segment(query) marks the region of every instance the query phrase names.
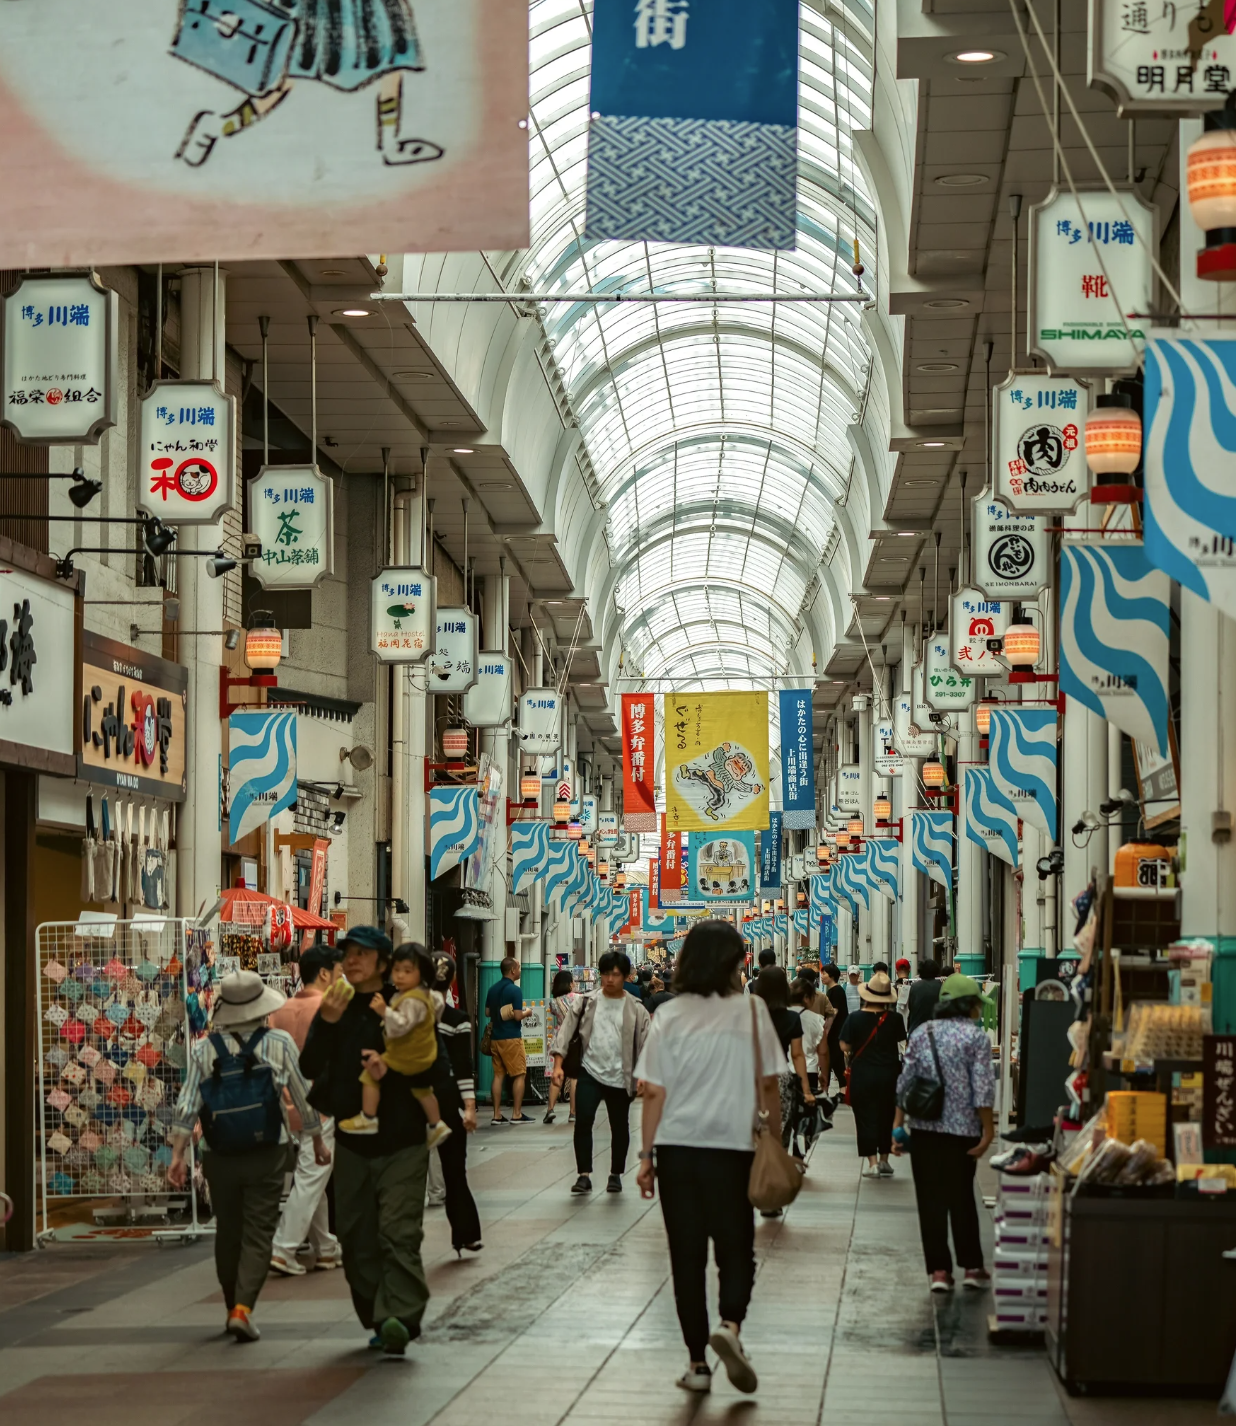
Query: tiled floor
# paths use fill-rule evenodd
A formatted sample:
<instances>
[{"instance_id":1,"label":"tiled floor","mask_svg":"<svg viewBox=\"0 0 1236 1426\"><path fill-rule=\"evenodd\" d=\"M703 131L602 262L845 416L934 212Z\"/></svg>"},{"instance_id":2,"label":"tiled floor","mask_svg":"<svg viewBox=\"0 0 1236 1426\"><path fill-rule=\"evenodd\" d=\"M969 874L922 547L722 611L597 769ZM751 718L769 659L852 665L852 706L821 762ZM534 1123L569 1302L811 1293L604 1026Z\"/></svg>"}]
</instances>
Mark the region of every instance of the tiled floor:
<instances>
[{"instance_id":1,"label":"tiled floor","mask_svg":"<svg viewBox=\"0 0 1236 1426\"><path fill-rule=\"evenodd\" d=\"M756 1399L742 1398L720 1377L710 1398L687 1400L671 1384L684 1365L659 1211L640 1201L629 1176L624 1195L573 1199L566 1193L574 1173L567 1125L479 1131L471 1143L471 1174L486 1227L484 1252L476 1260L455 1261L441 1209L427 1210L427 1261L433 1297L423 1336L401 1363L385 1363L366 1353L341 1272L270 1281L258 1307L262 1342L240 1348L221 1336L222 1310L207 1246L63 1244L24 1258L0 1259L0 1420L7 1426L155 1426L498 1426L616 1426L763 1421L782 1426L1093 1426L1186 1426L1215 1417L1211 1403L1071 1400L1060 1391L1040 1349L990 1346L985 1335L986 1301L975 1295L933 1300L925 1290L909 1174L902 1166L893 1182L860 1180L847 1109L841 1108L836 1130L819 1142L802 1195L784 1219L759 1223L757 1291L744 1336L762 1381Z\"/></svg>"}]
</instances>

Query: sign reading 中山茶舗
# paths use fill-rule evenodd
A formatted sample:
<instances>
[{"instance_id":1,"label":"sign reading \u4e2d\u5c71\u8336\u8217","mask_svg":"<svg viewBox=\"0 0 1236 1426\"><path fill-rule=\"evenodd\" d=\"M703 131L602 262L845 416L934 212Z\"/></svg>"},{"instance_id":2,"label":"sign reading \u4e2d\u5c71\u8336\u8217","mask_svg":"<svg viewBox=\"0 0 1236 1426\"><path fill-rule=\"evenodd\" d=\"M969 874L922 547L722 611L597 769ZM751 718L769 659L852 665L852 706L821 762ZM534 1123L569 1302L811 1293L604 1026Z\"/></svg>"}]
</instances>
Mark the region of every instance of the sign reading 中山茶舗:
<instances>
[{"instance_id":1,"label":"sign reading \u4e2d\u5c71\u8336\u8217","mask_svg":"<svg viewBox=\"0 0 1236 1426\"><path fill-rule=\"evenodd\" d=\"M1086 498L1090 488L1090 474L1082 446L1082 431L1088 406L1088 388L1076 380L1039 373L1012 373L992 391L992 456L995 493L1013 512L1072 512Z\"/></svg>"},{"instance_id":2,"label":"sign reading \u4e2d\u5c71\u8336\u8217","mask_svg":"<svg viewBox=\"0 0 1236 1426\"><path fill-rule=\"evenodd\" d=\"M479 620L474 611L461 607L438 607L436 619L435 648L427 662L429 673L429 691L436 694L466 691L476 682L477 651Z\"/></svg>"},{"instance_id":3,"label":"sign reading \u4e2d\u5c71\u8336\u8217","mask_svg":"<svg viewBox=\"0 0 1236 1426\"><path fill-rule=\"evenodd\" d=\"M1125 314L1151 312L1153 271L1150 257L1157 244L1157 211L1134 192L1081 188L1076 198L1071 191L1054 189L1044 201L1030 210L1029 242L1028 349L1057 370L1116 373L1136 371L1146 336L1140 319Z\"/></svg>"},{"instance_id":4,"label":"sign reading \u4e2d\u5c71\u8336\u8217","mask_svg":"<svg viewBox=\"0 0 1236 1426\"><path fill-rule=\"evenodd\" d=\"M999 500L984 491L973 503L972 575L975 585L990 599L1026 599L1034 597L1050 580L1046 516L1014 514Z\"/></svg>"},{"instance_id":5,"label":"sign reading \u4e2d\u5c71\u8336\u8217","mask_svg":"<svg viewBox=\"0 0 1236 1426\"><path fill-rule=\"evenodd\" d=\"M22 275L15 290L4 299L3 385L0 389L0 425L7 425L27 444L97 444L103 430L116 424L117 294L99 284L91 274Z\"/></svg>"},{"instance_id":6,"label":"sign reading \u4e2d\u5c71\u8336\u8217","mask_svg":"<svg viewBox=\"0 0 1236 1426\"><path fill-rule=\"evenodd\" d=\"M0 569L0 758L7 764L71 776L75 768L74 660L77 594L65 584L16 568Z\"/></svg>"},{"instance_id":7,"label":"sign reading \u4e2d\u5c71\u8336\u8217","mask_svg":"<svg viewBox=\"0 0 1236 1426\"><path fill-rule=\"evenodd\" d=\"M391 567L380 572L371 582L371 649L381 663L422 663L432 650L436 616L436 580L419 567Z\"/></svg>"},{"instance_id":8,"label":"sign reading \u4e2d\u5c71\u8336\u8217","mask_svg":"<svg viewBox=\"0 0 1236 1426\"><path fill-rule=\"evenodd\" d=\"M529 756L551 756L557 752L561 739L561 700L556 689L543 687L524 690L519 702L518 738L521 752Z\"/></svg>"},{"instance_id":9,"label":"sign reading \u4e2d\u5c71\u8336\u8217","mask_svg":"<svg viewBox=\"0 0 1236 1426\"><path fill-rule=\"evenodd\" d=\"M970 677L986 676L1003 678L1008 671L995 652L987 644L1001 639L1011 623L1012 605L1008 600L990 599L978 590L966 588L959 591L951 600L949 641L951 666Z\"/></svg>"},{"instance_id":10,"label":"sign reading \u4e2d\u5c71\u8336\u8217","mask_svg":"<svg viewBox=\"0 0 1236 1426\"><path fill-rule=\"evenodd\" d=\"M333 573L333 481L312 465L296 466L265 466L247 483L249 528L262 547L261 557L253 561L252 572L263 588L290 589L310 589Z\"/></svg>"},{"instance_id":11,"label":"sign reading \u4e2d\u5c71\u8336\u8217","mask_svg":"<svg viewBox=\"0 0 1236 1426\"><path fill-rule=\"evenodd\" d=\"M476 668L476 683L465 692L463 700L463 715L466 722L472 727L497 727L509 722L511 715L512 663L509 655L493 651L482 651L478 654Z\"/></svg>"},{"instance_id":12,"label":"sign reading \u4e2d\u5c71\u8336\u8217","mask_svg":"<svg viewBox=\"0 0 1236 1426\"><path fill-rule=\"evenodd\" d=\"M186 708L188 673L184 667L86 631L82 638L77 760L77 776L82 780L180 802L186 797Z\"/></svg>"},{"instance_id":13,"label":"sign reading \u4e2d\u5c71\u8336\u8217","mask_svg":"<svg viewBox=\"0 0 1236 1426\"><path fill-rule=\"evenodd\" d=\"M235 399L225 395L215 381L156 381L140 402L140 457L136 506L170 524L214 524L233 503L235 452Z\"/></svg>"},{"instance_id":14,"label":"sign reading \u4e2d\u5c71\u8336\u8217","mask_svg":"<svg viewBox=\"0 0 1236 1426\"><path fill-rule=\"evenodd\" d=\"M1236 82L1236 38L1228 31L1230 7L1198 0L1191 3L1150 3L1146 0L1091 0L1088 63L1089 84L1110 94L1123 114L1155 113L1163 117L1176 117L1220 108Z\"/></svg>"},{"instance_id":15,"label":"sign reading \u4e2d\u5c71\u8336\u8217","mask_svg":"<svg viewBox=\"0 0 1236 1426\"><path fill-rule=\"evenodd\" d=\"M973 678L958 674L952 666L949 635L943 632L928 639L925 646L924 689L926 701L936 711L961 711L972 706L976 697L976 685Z\"/></svg>"}]
</instances>

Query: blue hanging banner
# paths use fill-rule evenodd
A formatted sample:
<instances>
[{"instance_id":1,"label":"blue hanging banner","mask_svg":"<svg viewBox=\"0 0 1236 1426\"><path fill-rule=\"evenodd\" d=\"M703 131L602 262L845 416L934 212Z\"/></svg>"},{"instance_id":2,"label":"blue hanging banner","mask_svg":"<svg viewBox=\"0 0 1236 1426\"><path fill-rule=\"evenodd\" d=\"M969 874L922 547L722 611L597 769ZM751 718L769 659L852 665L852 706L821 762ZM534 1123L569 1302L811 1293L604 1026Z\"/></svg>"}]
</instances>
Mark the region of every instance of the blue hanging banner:
<instances>
[{"instance_id":1,"label":"blue hanging banner","mask_svg":"<svg viewBox=\"0 0 1236 1426\"><path fill-rule=\"evenodd\" d=\"M969 766L964 769L965 823L968 839L1016 869L1019 860L1018 814L1007 798L996 792L990 768Z\"/></svg>"},{"instance_id":2,"label":"blue hanging banner","mask_svg":"<svg viewBox=\"0 0 1236 1426\"><path fill-rule=\"evenodd\" d=\"M812 728L812 689L781 690L779 697L781 756L784 826L789 829L814 829L816 822Z\"/></svg>"},{"instance_id":3,"label":"blue hanging banner","mask_svg":"<svg viewBox=\"0 0 1236 1426\"><path fill-rule=\"evenodd\" d=\"M585 239L594 240L658 241L789 250L795 246L799 45L799 0L669 0L595 0L592 19L593 37Z\"/></svg>"},{"instance_id":4,"label":"blue hanging banner","mask_svg":"<svg viewBox=\"0 0 1236 1426\"><path fill-rule=\"evenodd\" d=\"M547 820L513 824L510 835L511 873L511 886L513 891L520 891L539 876L549 856L550 848L549 834L551 825Z\"/></svg>"},{"instance_id":5,"label":"blue hanging banner","mask_svg":"<svg viewBox=\"0 0 1236 1426\"><path fill-rule=\"evenodd\" d=\"M728 833L690 832L689 837L687 900L703 902L736 902L753 900L755 888L756 871L754 831L741 831Z\"/></svg>"},{"instance_id":6,"label":"blue hanging banner","mask_svg":"<svg viewBox=\"0 0 1236 1426\"><path fill-rule=\"evenodd\" d=\"M952 890L954 866L953 853L953 820L950 811L913 811L909 815L912 832L912 857L914 867L950 891Z\"/></svg>"},{"instance_id":7,"label":"blue hanging banner","mask_svg":"<svg viewBox=\"0 0 1236 1426\"><path fill-rule=\"evenodd\" d=\"M994 792L1023 819L1044 832L1054 842L1057 836L1057 713L1055 708L1010 708L992 709L989 733L989 765Z\"/></svg>"},{"instance_id":8,"label":"blue hanging banner","mask_svg":"<svg viewBox=\"0 0 1236 1426\"><path fill-rule=\"evenodd\" d=\"M770 811L770 828L760 832L760 885L762 890L769 891L779 890L782 883L782 838L783 814L779 811Z\"/></svg>"},{"instance_id":9,"label":"blue hanging banner","mask_svg":"<svg viewBox=\"0 0 1236 1426\"><path fill-rule=\"evenodd\" d=\"M450 788L431 788L429 796L430 863L430 880L436 879L441 873L458 865L473 853L480 839L479 790L475 785Z\"/></svg>"}]
</instances>

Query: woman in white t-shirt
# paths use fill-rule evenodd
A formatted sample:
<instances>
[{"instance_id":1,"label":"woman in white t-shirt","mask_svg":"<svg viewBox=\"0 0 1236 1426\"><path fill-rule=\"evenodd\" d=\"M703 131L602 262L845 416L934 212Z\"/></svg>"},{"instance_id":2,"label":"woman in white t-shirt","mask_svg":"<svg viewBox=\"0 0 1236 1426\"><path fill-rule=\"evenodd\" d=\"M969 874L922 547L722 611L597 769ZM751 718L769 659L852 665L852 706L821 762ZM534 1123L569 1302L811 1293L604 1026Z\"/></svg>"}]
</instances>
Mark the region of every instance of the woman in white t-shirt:
<instances>
[{"instance_id":1,"label":"woman in white t-shirt","mask_svg":"<svg viewBox=\"0 0 1236 1426\"><path fill-rule=\"evenodd\" d=\"M642 1148L638 1179L643 1198L653 1198L659 1181L679 1319L689 1354L689 1367L677 1384L689 1392L708 1392L712 1381L704 1349L710 1345L722 1361L732 1385L745 1392L755 1391L758 1380L738 1338L754 1284L754 1217L747 1190L753 1155L757 1071L763 1109L777 1125L780 1114L778 1075L785 1058L766 1006L757 996L742 996L739 971L744 957L743 939L728 921L701 921L689 932L675 961L674 1000L657 1010L635 1074L643 1086ZM710 1334L705 1283L710 1239L720 1276L720 1326ZM756 1033L761 1063L756 1063Z\"/></svg>"}]
</instances>

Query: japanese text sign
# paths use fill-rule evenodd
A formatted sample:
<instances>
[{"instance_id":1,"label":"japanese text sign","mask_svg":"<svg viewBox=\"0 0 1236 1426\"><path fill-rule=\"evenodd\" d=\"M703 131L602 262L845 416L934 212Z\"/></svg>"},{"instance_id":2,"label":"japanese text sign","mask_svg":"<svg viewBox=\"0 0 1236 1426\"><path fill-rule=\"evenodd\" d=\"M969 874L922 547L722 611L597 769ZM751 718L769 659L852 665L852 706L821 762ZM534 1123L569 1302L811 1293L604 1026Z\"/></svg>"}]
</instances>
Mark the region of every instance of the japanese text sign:
<instances>
[{"instance_id":1,"label":"japanese text sign","mask_svg":"<svg viewBox=\"0 0 1236 1426\"><path fill-rule=\"evenodd\" d=\"M1001 639L1011 623L1012 605L1008 600L990 599L978 590L965 588L951 598L949 631L950 659L953 668L971 677L987 676L1004 678L1007 671L995 652L988 648L988 642Z\"/></svg>"},{"instance_id":2,"label":"japanese text sign","mask_svg":"<svg viewBox=\"0 0 1236 1426\"><path fill-rule=\"evenodd\" d=\"M894 721L888 717L875 720L873 732L873 769L877 775L884 777L895 777L903 775L904 757L897 747Z\"/></svg>"},{"instance_id":3,"label":"japanese text sign","mask_svg":"<svg viewBox=\"0 0 1236 1426\"><path fill-rule=\"evenodd\" d=\"M290 589L312 588L333 573L334 536L333 513L333 481L311 466L264 466L248 484L248 528L262 544L262 554L253 564L253 573L263 588Z\"/></svg>"},{"instance_id":4,"label":"japanese text sign","mask_svg":"<svg viewBox=\"0 0 1236 1426\"><path fill-rule=\"evenodd\" d=\"M1203 1148L1236 1148L1236 1035L1204 1035L1203 1040L1203 1101L1202 1132Z\"/></svg>"},{"instance_id":5,"label":"japanese text sign","mask_svg":"<svg viewBox=\"0 0 1236 1426\"><path fill-rule=\"evenodd\" d=\"M779 695L781 765L784 824L789 829L814 828L816 819L814 780L812 689L783 689Z\"/></svg>"},{"instance_id":6,"label":"japanese text sign","mask_svg":"<svg viewBox=\"0 0 1236 1426\"><path fill-rule=\"evenodd\" d=\"M235 400L210 381L157 381L141 400L140 429L141 456L139 464L137 506L169 524L214 524L233 503L235 452Z\"/></svg>"},{"instance_id":7,"label":"japanese text sign","mask_svg":"<svg viewBox=\"0 0 1236 1426\"><path fill-rule=\"evenodd\" d=\"M920 670L916 665L911 674L911 691L898 695L894 701L894 725L897 750L903 758L920 758L934 756L937 750L936 734L921 707L921 697L917 699L914 690L916 684L921 688Z\"/></svg>"},{"instance_id":8,"label":"japanese text sign","mask_svg":"<svg viewBox=\"0 0 1236 1426\"><path fill-rule=\"evenodd\" d=\"M521 696L519 704L519 724L518 737L521 751L529 756L550 756L557 752L560 744L561 704L557 690L552 688L527 689Z\"/></svg>"},{"instance_id":9,"label":"japanese text sign","mask_svg":"<svg viewBox=\"0 0 1236 1426\"><path fill-rule=\"evenodd\" d=\"M1088 404L1088 388L1077 380L1037 373L1012 373L992 391L992 468L996 495L1015 513L1072 512L1088 495L1091 480L1083 449L1083 434Z\"/></svg>"},{"instance_id":10,"label":"japanese text sign","mask_svg":"<svg viewBox=\"0 0 1236 1426\"><path fill-rule=\"evenodd\" d=\"M976 698L977 688L973 679L959 674L951 665L950 637L945 633L935 635L927 641L925 648L924 689L926 700L937 711L963 710L972 706Z\"/></svg>"},{"instance_id":11,"label":"japanese text sign","mask_svg":"<svg viewBox=\"0 0 1236 1426\"><path fill-rule=\"evenodd\" d=\"M1231 6L1214 15L1215 6L1197 0L1191 4L1153 0L1091 0L1090 15L1089 83L1111 95L1123 114L1150 113L1173 117L1219 108L1236 82L1236 37L1229 33Z\"/></svg>"},{"instance_id":12,"label":"japanese text sign","mask_svg":"<svg viewBox=\"0 0 1236 1426\"><path fill-rule=\"evenodd\" d=\"M116 424L117 295L88 275L23 275L14 291L4 300L3 386L0 390L0 425L8 425L23 442L31 444L97 444L103 430Z\"/></svg>"},{"instance_id":13,"label":"japanese text sign","mask_svg":"<svg viewBox=\"0 0 1236 1426\"><path fill-rule=\"evenodd\" d=\"M433 634L436 624L436 580L419 567L393 567L381 571L371 582L370 627L372 651L382 663L421 663L433 649Z\"/></svg>"},{"instance_id":14,"label":"japanese text sign","mask_svg":"<svg viewBox=\"0 0 1236 1426\"><path fill-rule=\"evenodd\" d=\"M598 814L597 846L602 847L613 847L617 845L619 840L619 822L617 813L610 811L603 811Z\"/></svg>"},{"instance_id":15,"label":"japanese text sign","mask_svg":"<svg viewBox=\"0 0 1236 1426\"><path fill-rule=\"evenodd\" d=\"M496 727L508 722L512 715L512 661L508 655L498 652L481 651L477 657L476 684L465 693L463 701L463 715L466 722L473 727Z\"/></svg>"},{"instance_id":16,"label":"japanese text sign","mask_svg":"<svg viewBox=\"0 0 1236 1426\"><path fill-rule=\"evenodd\" d=\"M855 765L838 767L836 778L836 807L843 812L860 816L863 811L860 791L861 783L861 770Z\"/></svg>"},{"instance_id":17,"label":"japanese text sign","mask_svg":"<svg viewBox=\"0 0 1236 1426\"><path fill-rule=\"evenodd\" d=\"M660 832L659 899L667 903L680 900L684 881L681 842L681 834L667 829L665 813L660 815Z\"/></svg>"},{"instance_id":18,"label":"japanese text sign","mask_svg":"<svg viewBox=\"0 0 1236 1426\"><path fill-rule=\"evenodd\" d=\"M1019 515L1011 513L1003 503L984 492L973 503L973 580L978 589L991 599L1030 599L1050 581L1046 516L1038 515Z\"/></svg>"},{"instance_id":19,"label":"japanese text sign","mask_svg":"<svg viewBox=\"0 0 1236 1426\"><path fill-rule=\"evenodd\" d=\"M70 775L74 772L74 673L75 624L77 595L62 583L41 579L32 573L10 568L0 573L0 754L7 763Z\"/></svg>"},{"instance_id":20,"label":"japanese text sign","mask_svg":"<svg viewBox=\"0 0 1236 1426\"><path fill-rule=\"evenodd\" d=\"M78 725L78 777L82 780L180 802L186 798L186 668L89 632L82 633L81 698Z\"/></svg>"},{"instance_id":21,"label":"japanese text sign","mask_svg":"<svg viewBox=\"0 0 1236 1426\"><path fill-rule=\"evenodd\" d=\"M631 693L622 695L623 795L623 826L630 831L656 831L658 826L654 788L655 748L655 696L650 694Z\"/></svg>"},{"instance_id":22,"label":"japanese text sign","mask_svg":"<svg viewBox=\"0 0 1236 1426\"><path fill-rule=\"evenodd\" d=\"M782 882L782 812L774 810L770 812L770 823L768 828L760 831L760 887L766 891L780 889Z\"/></svg>"},{"instance_id":23,"label":"japanese text sign","mask_svg":"<svg viewBox=\"0 0 1236 1426\"><path fill-rule=\"evenodd\" d=\"M440 607L436 610L434 651L427 661L429 692L436 694L462 692L472 687L477 681L477 646L479 630L479 618L473 611L462 607Z\"/></svg>"},{"instance_id":24,"label":"japanese text sign","mask_svg":"<svg viewBox=\"0 0 1236 1426\"><path fill-rule=\"evenodd\" d=\"M682 693L664 694L664 739L668 827L672 830L762 829L768 825L769 804L768 781L769 753L768 697L767 692Z\"/></svg>"}]
</instances>

